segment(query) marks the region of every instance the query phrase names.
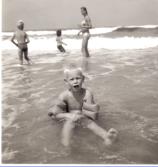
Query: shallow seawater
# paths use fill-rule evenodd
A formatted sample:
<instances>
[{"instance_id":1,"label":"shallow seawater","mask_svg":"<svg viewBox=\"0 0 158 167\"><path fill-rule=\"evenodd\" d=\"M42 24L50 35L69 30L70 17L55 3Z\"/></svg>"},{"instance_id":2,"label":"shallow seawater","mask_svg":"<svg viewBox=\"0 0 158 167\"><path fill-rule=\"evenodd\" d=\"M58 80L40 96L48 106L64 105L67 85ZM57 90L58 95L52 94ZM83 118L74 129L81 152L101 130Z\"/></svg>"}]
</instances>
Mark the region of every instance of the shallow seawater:
<instances>
[{"instance_id":1,"label":"shallow seawater","mask_svg":"<svg viewBox=\"0 0 158 167\"><path fill-rule=\"evenodd\" d=\"M2 52L2 77L3 81L2 86L3 107L2 120L2 162L13 164L158 164L158 85L158 52L157 48L140 50L117 50L113 51L102 49L90 51L91 57L87 59L83 59L79 50L71 54L64 55L56 53L38 54L31 57L34 64L19 66L16 52L6 51ZM69 64L76 63L83 68L86 77L84 86L87 87L93 91L96 102L100 104L101 109L97 123L107 130L112 127L116 128L119 132L119 137L116 143L110 148L105 147L102 140L87 129L79 127L75 130L72 140L71 152L68 154L61 144L60 139L62 124L51 120L47 115L59 93L67 88L63 80L63 68Z\"/></svg>"}]
</instances>

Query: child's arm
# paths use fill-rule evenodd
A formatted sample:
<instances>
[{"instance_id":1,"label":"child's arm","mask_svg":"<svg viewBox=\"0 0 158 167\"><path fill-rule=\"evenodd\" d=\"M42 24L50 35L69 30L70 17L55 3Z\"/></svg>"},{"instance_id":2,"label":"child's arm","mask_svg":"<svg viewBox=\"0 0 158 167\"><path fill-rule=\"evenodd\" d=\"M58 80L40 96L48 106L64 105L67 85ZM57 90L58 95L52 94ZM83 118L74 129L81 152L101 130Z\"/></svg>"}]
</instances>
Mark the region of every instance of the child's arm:
<instances>
[{"instance_id":1,"label":"child's arm","mask_svg":"<svg viewBox=\"0 0 158 167\"><path fill-rule=\"evenodd\" d=\"M61 94L56 102L56 103L53 108L52 111L49 112L48 115L53 118L61 120L62 119L66 119L66 120L68 119L74 121L76 121L82 117L83 116L79 113L82 113L77 111L71 112L71 113L67 111L67 105L64 99L65 95L65 93Z\"/></svg>"},{"instance_id":2,"label":"child's arm","mask_svg":"<svg viewBox=\"0 0 158 167\"><path fill-rule=\"evenodd\" d=\"M62 41L61 42L62 44L67 45L67 44Z\"/></svg>"},{"instance_id":3,"label":"child's arm","mask_svg":"<svg viewBox=\"0 0 158 167\"><path fill-rule=\"evenodd\" d=\"M83 107L82 108L83 114L95 120L97 118L98 112L100 108L98 104L95 104L94 100L93 95L90 91L86 90L86 96L84 100L83 101Z\"/></svg>"},{"instance_id":4,"label":"child's arm","mask_svg":"<svg viewBox=\"0 0 158 167\"><path fill-rule=\"evenodd\" d=\"M25 42L27 45L30 41L28 36L25 32Z\"/></svg>"},{"instance_id":5,"label":"child's arm","mask_svg":"<svg viewBox=\"0 0 158 167\"><path fill-rule=\"evenodd\" d=\"M16 38L15 34L14 34L11 39L11 41L15 46L20 47L17 45L19 44L15 42L15 38Z\"/></svg>"},{"instance_id":6,"label":"child's arm","mask_svg":"<svg viewBox=\"0 0 158 167\"><path fill-rule=\"evenodd\" d=\"M82 115L77 113L78 112L73 112L72 110L72 113L66 112L59 106L55 105L53 109L53 112L49 112L48 115L54 119L61 120L67 120L76 121L82 117L84 117Z\"/></svg>"},{"instance_id":7,"label":"child's arm","mask_svg":"<svg viewBox=\"0 0 158 167\"><path fill-rule=\"evenodd\" d=\"M61 119L70 120L74 122L78 120L83 117L81 114L71 113L60 113L56 115L57 120L58 119Z\"/></svg>"}]
</instances>

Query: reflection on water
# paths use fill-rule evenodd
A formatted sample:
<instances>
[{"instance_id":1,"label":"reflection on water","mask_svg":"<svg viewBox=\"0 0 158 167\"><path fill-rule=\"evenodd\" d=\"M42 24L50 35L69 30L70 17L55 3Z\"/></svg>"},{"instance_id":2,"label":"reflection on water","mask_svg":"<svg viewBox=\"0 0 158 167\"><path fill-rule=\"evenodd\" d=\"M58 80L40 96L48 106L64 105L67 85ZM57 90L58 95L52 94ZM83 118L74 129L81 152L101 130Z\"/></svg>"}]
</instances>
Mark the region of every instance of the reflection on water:
<instances>
[{"instance_id":1,"label":"reflection on water","mask_svg":"<svg viewBox=\"0 0 158 167\"><path fill-rule=\"evenodd\" d=\"M2 73L3 79L3 101L2 126L3 128L2 141L3 163L44 164L54 164L58 163L63 164L71 163L80 164L152 164L158 164L158 115L157 111L158 105L158 89L157 85L158 79L158 65L157 50L145 50L141 51L137 50L130 51L111 51L103 50L93 51L90 58L84 58L80 57L78 51L73 55L46 54L33 57L34 64L30 66L26 65L20 66L16 65L15 59L10 59L7 53L3 53L3 69ZM113 127L119 131L119 139L112 147L107 148L103 145L103 141L88 130L79 127L75 130L72 141L72 147L69 155L60 143L60 139L62 124L51 120L47 115L55 100L59 93L65 89L63 78L63 68L70 63L76 63L81 66L86 76L85 81L85 86L89 87L94 93L95 100L99 103L101 107L99 119L97 123L106 129Z\"/></svg>"}]
</instances>

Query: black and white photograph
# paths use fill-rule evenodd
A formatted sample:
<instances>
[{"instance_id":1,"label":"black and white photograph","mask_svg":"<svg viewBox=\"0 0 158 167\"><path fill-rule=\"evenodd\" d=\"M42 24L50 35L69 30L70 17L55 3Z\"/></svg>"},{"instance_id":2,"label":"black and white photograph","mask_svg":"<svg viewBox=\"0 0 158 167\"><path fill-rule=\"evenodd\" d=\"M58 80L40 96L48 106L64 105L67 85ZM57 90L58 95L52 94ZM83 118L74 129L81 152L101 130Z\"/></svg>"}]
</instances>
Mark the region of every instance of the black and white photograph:
<instances>
[{"instance_id":1,"label":"black and white photograph","mask_svg":"<svg viewBox=\"0 0 158 167\"><path fill-rule=\"evenodd\" d=\"M2 22L1 29L1 115L1 165L7 165L101 165L153 165L157 166L158 162L158 0L1 0L2 12L1 18Z\"/></svg>"}]
</instances>

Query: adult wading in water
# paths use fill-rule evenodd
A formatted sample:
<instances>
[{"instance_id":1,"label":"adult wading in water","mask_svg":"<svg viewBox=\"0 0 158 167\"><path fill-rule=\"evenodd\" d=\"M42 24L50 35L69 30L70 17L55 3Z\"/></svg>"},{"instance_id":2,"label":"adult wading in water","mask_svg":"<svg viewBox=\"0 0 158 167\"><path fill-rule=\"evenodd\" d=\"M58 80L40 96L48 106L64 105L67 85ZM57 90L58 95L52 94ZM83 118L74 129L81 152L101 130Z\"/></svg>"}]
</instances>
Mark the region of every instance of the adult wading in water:
<instances>
[{"instance_id":1,"label":"adult wading in water","mask_svg":"<svg viewBox=\"0 0 158 167\"><path fill-rule=\"evenodd\" d=\"M82 53L84 57L89 57L88 45L88 41L90 37L90 34L89 29L92 28L91 20L89 16L88 17L88 13L86 7L81 7L81 13L84 17L84 20L81 22L80 27L81 29L78 34L79 36L82 32L82 39L83 37L82 42Z\"/></svg>"}]
</instances>

